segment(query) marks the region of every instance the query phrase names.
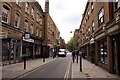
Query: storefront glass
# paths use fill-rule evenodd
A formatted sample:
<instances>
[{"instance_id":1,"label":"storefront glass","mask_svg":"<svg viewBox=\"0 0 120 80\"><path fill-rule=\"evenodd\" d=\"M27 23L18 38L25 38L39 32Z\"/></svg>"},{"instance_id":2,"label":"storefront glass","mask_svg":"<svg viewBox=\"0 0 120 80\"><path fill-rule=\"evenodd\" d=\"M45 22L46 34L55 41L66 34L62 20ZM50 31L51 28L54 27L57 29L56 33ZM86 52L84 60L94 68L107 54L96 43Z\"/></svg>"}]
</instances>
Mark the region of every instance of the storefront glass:
<instances>
[{"instance_id":1,"label":"storefront glass","mask_svg":"<svg viewBox=\"0 0 120 80\"><path fill-rule=\"evenodd\" d=\"M102 39L104 40L99 41L99 62L103 64L107 64L108 63L107 58L107 39Z\"/></svg>"}]
</instances>

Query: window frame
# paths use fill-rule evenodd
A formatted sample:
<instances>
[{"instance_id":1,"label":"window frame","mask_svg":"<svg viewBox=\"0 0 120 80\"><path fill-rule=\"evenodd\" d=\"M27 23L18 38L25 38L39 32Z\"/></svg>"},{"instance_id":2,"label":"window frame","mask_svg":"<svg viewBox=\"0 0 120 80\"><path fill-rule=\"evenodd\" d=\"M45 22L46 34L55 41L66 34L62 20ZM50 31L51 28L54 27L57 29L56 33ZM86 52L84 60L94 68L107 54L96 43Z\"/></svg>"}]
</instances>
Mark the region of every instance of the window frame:
<instances>
[{"instance_id":1,"label":"window frame","mask_svg":"<svg viewBox=\"0 0 120 80\"><path fill-rule=\"evenodd\" d=\"M95 27L94 20L92 22L92 34L95 30Z\"/></svg>"},{"instance_id":2,"label":"window frame","mask_svg":"<svg viewBox=\"0 0 120 80\"><path fill-rule=\"evenodd\" d=\"M39 36L39 29L40 28L36 27L36 36Z\"/></svg>"},{"instance_id":3,"label":"window frame","mask_svg":"<svg viewBox=\"0 0 120 80\"><path fill-rule=\"evenodd\" d=\"M2 22L7 23L9 23L9 21L10 9L8 6L4 5L2 7ZM4 13L4 17L3 15ZM8 8L8 9L7 10L7 8Z\"/></svg>"},{"instance_id":4,"label":"window frame","mask_svg":"<svg viewBox=\"0 0 120 80\"><path fill-rule=\"evenodd\" d=\"M104 8L102 7L98 13L98 25L101 25L104 21Z\"/></svg>"},{"instance_id":5,"label":"window frame","mask_svg":"<svg viewBox=\"0 0 120 80\"><path fill-rule=\"evenodd\" d=\"M30 30L31 34L34 34L34 24L32 23L30 27Z\"/></svg>"},{"instance_id":6,"label":"window frame","mask_svg":"<svg viewBox=\"0 0 120 80\"><path fill-rule=\"evenodd\" d=\"M25 19L24 28L25 32L28 32L28 21L29 20Z\"/></svg>"},{"instance_id":7,"label":"window frame","mask_svg":"<svg viewBox=\"0 0 120 80\"><path fill-rule=\"evenodd\" d=\"M14 27L19 28L20 24L20 15L17 13L15 13L14 21ZM17 15L18 19L17 21L16 19L16 17ZM15 24L16 24L16 20L17 22L17 27Z\"/></svg>"},{"instance_id":8,"label":"window frame","mask_svg":"<svg viewBox=\"0 0 120 80\"><path fill-rule=\"evenodd\" d=\"M20 4L20 0L16 0L16 4L19 6L22 6Z\"/></svg>"},{"instance_id":9,"label":"window frame","mask_svg":"<svg viewBox=\"0 0 120 80\"><path fill-rule=\"evenodd\" d=\"M25 13L26 11L29 15L29 5L30 5L28 1L27 0L25 7Z\"/></svg>"},{"instance_id":10,"label":"window frame","mask_svg":"<svg viewBox=\"0 0 120 80\"><path fill-rule=\"evenodd\" d=\"M35 10L32 6L31 11L31 15L33 19L34 17L35 12L33 11Z\"/></svg>"}]
</instances>

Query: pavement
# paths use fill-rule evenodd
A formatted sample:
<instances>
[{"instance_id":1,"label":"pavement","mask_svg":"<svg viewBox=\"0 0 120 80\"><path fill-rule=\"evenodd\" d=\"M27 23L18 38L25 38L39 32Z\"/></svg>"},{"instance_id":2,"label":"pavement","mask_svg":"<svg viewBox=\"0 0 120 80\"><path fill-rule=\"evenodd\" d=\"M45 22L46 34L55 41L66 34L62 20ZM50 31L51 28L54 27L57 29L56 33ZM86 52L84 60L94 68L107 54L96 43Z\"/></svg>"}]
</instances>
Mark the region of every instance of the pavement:
<instances>
[{"instance_id":1,"label":"pavement","mask_svg":"<svg viewBox=\"0 0 120 80\"><path fill-rule=\"evenodd\" d=\"M16 78L28 73L40 67L41 66L51 62L54 60L58 59L56 58L53 59L51 56L50 58L46 58L44 63L43 60L44 59L38 59L30 60L26 61L26 66L27 64L25 71L23 66L25 64L23 62L9 65L5 66L2 67L2 78Z\"/></svg>"},{"instance_id":2,"label":"pavement","mask_svg":"<svg viewBox=\"0 0 120 80\"><path fill-rule=\"evenodd\" d=\"M82 72L80 72L80 64L78 60L78 63L74 62L73 64L71 59L71 63L72 73L71 77L72 79L76 79L74 78L79 79L80 77L80 80L89 80L87 79L92 80L96 80L96 78L102 80L100 79L107 80L120 80L120 78L119 78L120 76L117 76L118 75L108 73L107 71L103 69L88 61L89 60L82 59ZM27 63L27 67L25 71L23 68L23 62L9 65L5 66L2 67L2 71L1 70L0 72L2 72L2 76L4 78L16 78L26 74L28 74L33 71L37 69L41 66L51 62L57 59L58 58L54 58L54 60L51 56L50 58L45 59L45 62L43 62L43 59L38 59L30 60L25 63Z\"/></svg>"},{"instance_id":3,"label":"pavement","mask_svg":"<svg viewBox=\"0 0 120 80\"><path fill-rule=\"evenodd\" d=\"M84 80L89 80L87 79L92 80L97 80L95 79L99 80L97 79L104 80L120 80L119 76L120 78L120 76L113 74L111 74L105 70L99 67L87 60L83 59L82 60L82 73L80 70L80 63L78 62L77 64L76 62L72 63L72 78L80 78Z\"/></svg>"}]
</instances>

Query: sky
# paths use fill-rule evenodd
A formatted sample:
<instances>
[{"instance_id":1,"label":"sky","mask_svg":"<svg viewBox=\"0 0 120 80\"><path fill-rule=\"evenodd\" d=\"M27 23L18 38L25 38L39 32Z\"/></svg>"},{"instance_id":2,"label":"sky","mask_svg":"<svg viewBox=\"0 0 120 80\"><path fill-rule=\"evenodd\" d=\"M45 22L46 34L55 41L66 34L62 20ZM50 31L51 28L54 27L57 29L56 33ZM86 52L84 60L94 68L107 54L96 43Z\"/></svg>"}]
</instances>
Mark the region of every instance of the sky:
<instances>
[{"instance_id":1,"label":"sky","mask_svg":"<svg viewBox=\"0 0 120 80\"><path fill-rule=\"evenodd\" d=\"M60 32L60 37L62 37L65 41L66 44L73 36L75 29L79 29L80 23L81 23L82 15L84 12L87 1L88 0L49 0L49 13L56 25ZM41 6L44 12L44 10L45 0L37 0ZM72 32L72 33L69 32L73 31Z\"/></svg>"}]
</instances>

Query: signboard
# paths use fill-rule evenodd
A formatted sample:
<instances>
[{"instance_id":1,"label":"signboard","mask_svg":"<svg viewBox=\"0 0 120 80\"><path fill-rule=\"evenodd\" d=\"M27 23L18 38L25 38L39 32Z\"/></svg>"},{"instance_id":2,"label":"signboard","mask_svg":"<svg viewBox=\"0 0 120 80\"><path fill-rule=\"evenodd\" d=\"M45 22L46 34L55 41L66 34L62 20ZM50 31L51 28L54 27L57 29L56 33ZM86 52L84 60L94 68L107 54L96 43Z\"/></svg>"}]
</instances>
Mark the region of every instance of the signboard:
<instances>
[{"instance_id":1,"label":"signboard","mask_svg":"<svg viewBox=\"0 0 120 80\"><path fill-rule=\"evenodd\" d=\"M94 39L93 37L90 41L90 44L93 44L94 43Z\"/></svg>"},{"instance_id":2,"label":"signboard","mask_svg":"<svg viewBox=\"0 0 120 80\"><path fill-rule=\"evenodd\" d=\"M24 37L23 36L23 41L34 43L34 39L27 39Z\"/></svg>"},{"instance_id":3,"label":"signboard","mask_svg":"<svg viewBox=\"0 0 120 80\"><path fill-rule=\"evenodd\" d=\"M30 38L30 34L25 34L25 39L29 39Z\"/></svg>"}]
</instances>

